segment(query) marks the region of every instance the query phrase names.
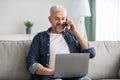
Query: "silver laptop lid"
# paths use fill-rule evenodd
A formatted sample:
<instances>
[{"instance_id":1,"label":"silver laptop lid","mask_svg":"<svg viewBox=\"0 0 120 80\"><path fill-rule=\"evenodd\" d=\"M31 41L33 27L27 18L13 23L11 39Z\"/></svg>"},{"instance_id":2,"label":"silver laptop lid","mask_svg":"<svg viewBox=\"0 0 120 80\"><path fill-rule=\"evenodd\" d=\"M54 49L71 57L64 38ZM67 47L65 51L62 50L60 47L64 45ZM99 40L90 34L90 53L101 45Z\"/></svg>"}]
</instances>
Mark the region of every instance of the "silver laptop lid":
<instances>
[{"instance_id":1,"label":"silver laptop lid","mask_svg":"<svg viewBox=\"0 0 120 80\"><path fill-rule=\"evenodd\" d=\"M55 67L55 72L54 77L60 78L63 77L61 78L68 77L81 77L85 76L88 72L89 58L89 53L73 53L69 54L56 54Z\"/></svg>"}]
</instances>

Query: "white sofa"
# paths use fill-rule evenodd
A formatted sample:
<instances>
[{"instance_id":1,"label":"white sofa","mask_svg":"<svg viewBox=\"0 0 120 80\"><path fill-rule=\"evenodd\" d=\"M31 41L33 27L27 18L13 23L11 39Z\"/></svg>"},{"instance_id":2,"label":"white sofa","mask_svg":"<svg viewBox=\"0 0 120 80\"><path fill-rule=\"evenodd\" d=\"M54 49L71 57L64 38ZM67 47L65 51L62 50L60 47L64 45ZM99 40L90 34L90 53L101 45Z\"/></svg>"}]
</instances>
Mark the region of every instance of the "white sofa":
<instances>
[{"instance_id":1,"label":"white sofa","mask_svg":"<svg viewBox=\"0 0 120 80\"><path fill-rule=\"evenodd\" d=\"M26 58L30 44L31 44L31 39L33 38L27 38L29 39L11 40L3 40L5 39L0 40L0 80L30 80L30 76L28 71L26 69L25 64ZM93 79L117 79L118 77L118 73L120 66L120 41L101 41L97 42L89 42L95 47L96 53L96 57L92 59L91 58L89 64L89 68L88 75Z\"/></svg>"},{"instance_id":2,"label":"white sofa","mask_svg":"<svg viewBox=\"0 0 120 80\"><path fill-rule=\"evenodd\" d=\"M120 68L120 41L98 41L96 42L90 42L94 47L96 51L96 57L90 60L89 65L89 70L88 74L91 78L96 79L115 79L119 78L118 76L118 72Z\"/></svg>"}]
</instances>

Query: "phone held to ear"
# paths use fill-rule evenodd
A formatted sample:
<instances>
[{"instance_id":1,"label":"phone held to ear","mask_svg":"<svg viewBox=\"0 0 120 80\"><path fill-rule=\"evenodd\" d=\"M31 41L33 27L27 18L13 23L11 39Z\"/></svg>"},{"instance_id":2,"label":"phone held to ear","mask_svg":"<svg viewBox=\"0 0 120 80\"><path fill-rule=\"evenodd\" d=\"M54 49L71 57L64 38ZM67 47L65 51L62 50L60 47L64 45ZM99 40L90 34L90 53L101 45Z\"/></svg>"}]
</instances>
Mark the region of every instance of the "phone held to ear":
<instances>
[{"instance_id":1,"label":"phone held to ear","mask_svg":"<svg viewBox=\"0 0 120 80\"><path fill-rule=\"evenodd\" d=\"M66 17L65 28L66 30L68 28L67 19Z\"/></svg>"}]
</instances>

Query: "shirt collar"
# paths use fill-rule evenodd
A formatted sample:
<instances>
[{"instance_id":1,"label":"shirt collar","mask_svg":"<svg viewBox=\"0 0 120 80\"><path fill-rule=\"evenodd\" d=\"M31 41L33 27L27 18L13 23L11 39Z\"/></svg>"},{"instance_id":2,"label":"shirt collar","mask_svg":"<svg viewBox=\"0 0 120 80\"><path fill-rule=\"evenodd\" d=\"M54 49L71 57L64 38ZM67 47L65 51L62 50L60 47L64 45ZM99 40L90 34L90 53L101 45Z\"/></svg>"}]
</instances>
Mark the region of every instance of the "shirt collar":
<instances>
[{"instance_id":1,"label":"shirt collar","mask_svg":"<svg viewBox=\"0 0 120 80\"><path fill-rule=\"evenodd\" d=\"M47 34L50 35L50 32L52 28L51 26L49 29L48 27ZM66 35L64 34L68 31L65 30L61 32L63 33L61 34Z\"/></svg>"}]
</instances>

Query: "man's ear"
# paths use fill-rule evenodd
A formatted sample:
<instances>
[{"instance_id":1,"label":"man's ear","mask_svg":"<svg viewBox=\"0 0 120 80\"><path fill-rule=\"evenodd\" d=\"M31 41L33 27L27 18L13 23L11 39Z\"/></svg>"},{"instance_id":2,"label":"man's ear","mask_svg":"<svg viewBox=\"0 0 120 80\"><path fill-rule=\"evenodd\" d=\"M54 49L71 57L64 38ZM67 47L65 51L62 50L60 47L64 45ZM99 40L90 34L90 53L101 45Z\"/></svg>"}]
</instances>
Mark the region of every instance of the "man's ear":
<instances>
[{"instance_id":1,"label":"man's ear","mask_svg":"<svg viewBox=\"0 0 120 80\"><path fill-rule=\"evenodd\" d=\"M48 19L51 24L51 16L49 16Z\"/></svg>"}]
</instances>

